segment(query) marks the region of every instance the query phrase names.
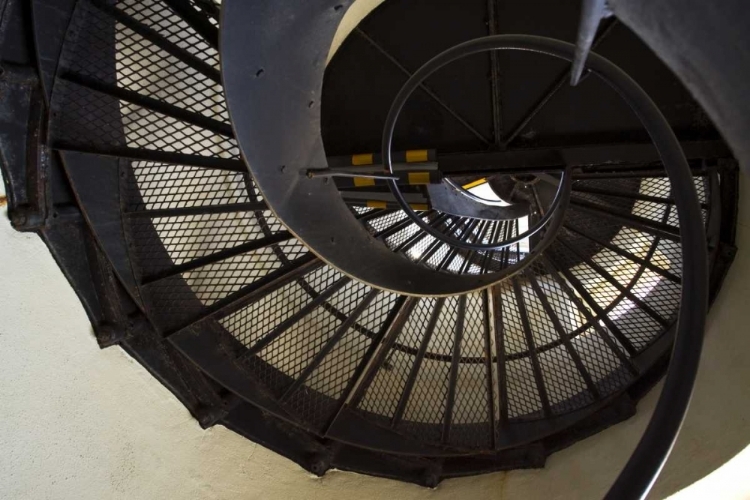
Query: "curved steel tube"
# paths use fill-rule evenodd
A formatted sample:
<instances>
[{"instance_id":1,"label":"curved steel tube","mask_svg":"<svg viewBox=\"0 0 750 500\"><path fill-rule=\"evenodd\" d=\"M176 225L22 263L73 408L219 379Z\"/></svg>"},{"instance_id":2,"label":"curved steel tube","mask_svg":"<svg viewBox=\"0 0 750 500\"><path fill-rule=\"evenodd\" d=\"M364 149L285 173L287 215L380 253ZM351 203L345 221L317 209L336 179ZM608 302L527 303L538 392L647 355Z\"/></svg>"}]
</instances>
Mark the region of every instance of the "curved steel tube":
<instances>
[{"instance_id":1,"label":"curved steel tube","mask_svg":"<svg viewBox=\"0 0 750 500\"><path fill-rule=\"evenodd\" d=\"M454 215L486 220L514 220L530 215L530 209L528 205L517 204L513 205L506 204L496 201L485 202L471 193L466 192L453 183L444 181L440 184L432 184L425 186L433 209Z\"/></svg>"},{"instance_id":2,"label":"curved steel tube","mask_svg":"<svg viewBox=\"0 0 750 500\"><path fill-rule=\"evenodd\" d=\"M441 68L461 58L480 52L502 49L518 49L514 47L504 47L484 46L476 43L493 37L487 37L474 40L454 47L438 55L423 66L408 79L395 98L388 113L384 127L382 142L382 156L385 169L394 175L394 169L392 161L392 143L396 125L401 112L412 93L419 88L423 81ZM494 251L504 249L539 233L547 224L556 212L563 198L564 189L571 174L569 170L565 168L554 199L547 212L535 225L525 232L513 238L497 243L478 244L460 240L447 235L426 223L412 208L401 192L396 181L390 180L386 181L397 202L405 213L423 230L438 240L452 246L471 251Z\"/></svg>"},{"instance_id":3,"label":"curved steel tube","mask_svg":"<svg viewBox=\"0 0 750 500\"><path fill-rule=\"evenodd\" d=\"M647 94L621 69L603 57L592 52L587 60L587 69L601 78L625 100L644 125L656 147L670 179L674 200L678 211L683 257L683 274L680 310L673 353L663 390L651 420L636 449L606 497L612 499L644 498L652 487L670 453L689 406L702 348L708 301L708 277L706 240L701 211L689 166L678 141L665 118ZM383 138L383 157L386 167L391 170L391 139L401 108L410 94L423 79L445 64L468 55L491 50L525 50L545 54L569 61L574 59L575 46L566 42L540 37L520 35L499 35L476 39L456 46L438 55L415 73L398 95L387 118ZM400 204L403 197L394 182L390 187ZM401 204L409 217L416 217L405 203Z\"/></svg>"},{"instance_id":4,"label":"curved steel tube","mask_svg":"<svg viewBox=\"0 0 750 500\"><path fill-rule=\"evenodd\" d=\"M473 200L480 203L493 206L502 206L504 207L509 205L509 203L502 201L498 201L486 199L479 196L465 189L450 178L444 178L443 182L449 185L456 190L460 192L464 196Z\"/></svg>"}]
</instances>

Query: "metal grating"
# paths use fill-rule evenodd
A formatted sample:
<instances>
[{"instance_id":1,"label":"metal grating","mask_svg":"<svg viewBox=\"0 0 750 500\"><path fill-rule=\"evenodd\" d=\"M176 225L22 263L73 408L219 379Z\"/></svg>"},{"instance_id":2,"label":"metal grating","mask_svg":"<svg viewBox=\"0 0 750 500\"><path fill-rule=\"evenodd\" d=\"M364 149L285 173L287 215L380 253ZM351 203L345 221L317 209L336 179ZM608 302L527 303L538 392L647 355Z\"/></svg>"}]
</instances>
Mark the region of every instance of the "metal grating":
<instances>
[{"instance_id":1,"label":"metal grating","mask_svg":"<svg viewBox=\"0 0 750 500\"><path fill-rule=\"evenodd\" d=\"M571 344L580 357L583 364L595 383L603 398L623 389L632 380L632 376L622 364L618 357L607 344L601 334L601 329L590 327L570 340Z\"/></svg>"},{"instance_id":2,"label":"metal grating","mask_svg":"<svg viewBox=\"0 0 750 500\"><path fill-rule=\"evenodd\" d=\"M248 195L246 182L242 174L181 165L173 165L151 162L131 162L132 174L127 176L126 199L126 211L134 211L176 208L201 207L245 203L251 201Z\"/></svg>"},{"instance_id":3,"label":"metal grating","mask_svg":"<svg viewBox=\"0 0 750 500\"><path fill-rule=\"evenodd\" d=\"M491 447L492 431L489 415L490 411L488 391L492 391L494 387L488 387L487 382L488 377L486 364L461 362L458 367L455 395L455 403L452 413L450 435L448 443L461 447L478 448L487 448ZM472 293L466 297L466 310L464 328L460 350L460 358L485 359L485 339L484 306L481 293ZM493 401L498 400L493 393Z\"/></svg>"},{"instance_id":4,"label":"metal grating","mask_svg":"<svg viewBox=\"0 0 750 500\"><path fill-rule=\"evenodd\" d=\"M539 361L544 381L549 398L553 414L563 414L575 410L594 402L594 397L587 388L583 377L575 365L571 356L565 348L561 346L539 353Z\"/></svg>"},{"instance_id":5,"label":"metal grating","mask_svg":"<svg viewBox=\"0 0 750 500\"><path fill-rule=\"evenodd\" d=\"M248 306L220 319L220 323L236 338L247 347L251 347L260 339L271 332L275 327L288 320L321 293L326 290L343 277L341 274L329 267L324 267L309 274L299 281L288 284L277 291L264 297Z\"/></svg>"},{"instance_id":6,"label":"metal grating","mask_svg":"<svg viewBox=\"0 0 750 500\"><path fill-rule=\"evenodd\" d=\"M249 212L234 212L222 214L205 214L152 219L153 227L159 234L164 248L170 255L175 264L179 264L245 243L263 237L264 233L260 229L253 213Z\"/></svg>"},{"instance_id":7,"label":"metal grating","mask_svg":"<svg viewBox=\"0 0 750 500\"><path fill-rule=\"evenodd\" d=\"M398 296L381 292L359 317L357 323L366 329L350 327L309 377L305 385L290 397L288 406L305 421L310 423L319 430L332 416L341 397L347 395L342 393L350 383L355 370L374 340L363 332L376 332L380 330L387 316L393 307Z\"/></svg>"},{"instance_id":8,"label":"metal grating","mask_svg":"<svg viewBox=\"0 0 750 500\"><path fill-rule=\"evenodd\" d=\"M165 325L176 325L192 317L204 308L221 300L264 277L271 271L279 269L282 265L271 248L265 248L254 252L243 254L201 267L195 270L160 280L143 287L152 306L154 315Z\"/></svg>"},{"instance_id":9,"label":"metal grating","mask_svg":"<svg viewBox=\"0 0 750 500\"><path fill-rule=\"evenodd\" d=\"M123 24L88 1L81 1L69 38L77 41L63 57L65 67L75 73L88 76L203 115L228 124L229 119L222 88L219 82L209 79L202 72L164 50ZM159 14L160 21L143 25L151 28L156 27L159 33L169 35L162 26L170 22L179 24L180 20L160 1L119 1L116 7L127 14L146 9ZM180 31L179 41L175 46L188 51L198 51L198 56L207 59L208 64L215 64L206 51L201 51L204 42L191 30ZM134 18L136 22L145 20L143 15L140 19ZM116 64L111 64L114 56Z\"/></svg>"},{"instance_id":10,"label":"metal grating","mask_svg":"<svg viewBox=\"0 0 750 500\"><path fill-rule=\"evenodd\" d=\"M418 373L404 413L401 427L407 432L415 434L425 440L440 440L440 435L436 432L437 428L427 430L426 426L410 425L410 422L439 424L443 421L448 388L448 376L451 364L440 360L424 359ZM446 299L427 347L428 352L450 355L454 347L458 299L454 297ZM421 341L424 335L424 331L419 334L419 339L414 338L413 342Z\"/></svg>"},{"instance_id":11,"label":"metal grating","mask_svg":"<svg viewBox=\"0 0 750 500\"><path fill-rule=\"evenodd\" d=\"M662 334L664 330L660 324L629 299L626 298L621 300L615 308L613 308L609 316L611 320L633 344L637 351L641 351Z\"/></svg>"},{"instance_id":12,"label":"metal grating","mask_svg":"<svg viewBox=\"0 0 750 500\"><path fill-rule=\"evenodd\" d=\"M397 341L400 345L413 349L408 351L395 349L390 352L385 362L378 371L359 405L360 409L389 418L393 416L400 397L404 389L409 372L413 364L415 351L419 346L424 329L435 306L436 300L431 298L423 298L418 302L398 337Z\"/></svg>"},{"instance_id":13,"label":"metal grating","mask_svg":"<svg viewBox=\"0 0 750 500\"><path fill-rule=\"evenodd\" d=\"M289 328L275 341L263 350L250 362L255 366L259 378L280 396L291 385L288 378L295 379L343 322L324 304ZM367 291L367 287L353 281L332 296L328 304L345 315L349 314L362 299ZM261 361L270 366L259 365Z\"/></svg>"},{"instance_id":14,"label":"metal grating","mask_svg":"<svg viewBox=\"0 0 750 500\"><path fill-rule=\"evenodd\" d=\"M500 296L502 300L501 308L502 312L501 325L502 323L506 361L505 365L508 399L506 403L508 407L509 417L533 416L541 410L541 401L534 377L531 360L528 355L529 346L525 338L524 329L516 295L511 285L508 283L503 285Z\"/></svg>"},{"instance_id":15,"label":"metal grating","mask_svg":"<svg viewBox=\"0 0 750 500\"><path fill-rule=\"evenodd\" d=\"M116 6L134 19L152 28L167 40L177 45L210 64L218 69L219 63L219 56L218 51L210 46L205 40L196 36L189 26L162 2L153 1L149 2L142 0L118 0Z\"/></svg>"},{"instance_id":16,"label":"metal grating","mask_svg":"<svg viewBox=\"0 0 750 500\"><path fill-rule=\"evenodd\" d=\"M53 132L56 141L95 148L121 148L125 147L162 152L183 153L201 156L239 159L239 151L234 140L219 135L214 132L124 101L120 101L108 95L65 80L59 80L55 88L55 100L53 105L61 117Z\"/></svg>"},{"instance_id":17,"label":"metal grating","mask_svg":"<svg viewBox=\"0 0 750 500\"><path fill-rule=\"evenodd\" d=\"M373 233L378 233L404 220L408 216L402 211L398 211L400 212L391 213L384 216L372 219L366 222L367 225Z\"/></svg>"}]
</instances>

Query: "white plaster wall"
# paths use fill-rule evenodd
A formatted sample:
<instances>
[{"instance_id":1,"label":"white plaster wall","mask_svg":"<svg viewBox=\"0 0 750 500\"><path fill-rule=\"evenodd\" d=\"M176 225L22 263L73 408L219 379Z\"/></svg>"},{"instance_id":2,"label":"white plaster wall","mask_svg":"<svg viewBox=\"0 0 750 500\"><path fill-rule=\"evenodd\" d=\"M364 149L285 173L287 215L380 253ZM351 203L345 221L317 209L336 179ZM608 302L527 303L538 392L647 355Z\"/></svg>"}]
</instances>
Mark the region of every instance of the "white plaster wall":
<instances>
[{"instance_id":1,"label":"white plaster wall","mask_svg":"<svg viewBox=\"0 0 750 500\"><path fill-rule=\"evenodd\" d=\"M41 241L35 236L13 232L4 206L0 210L0 484L0 498L17 499L285 499L440 499L447 498L508 499L576 499L601 497L629 455L646 424L658 394L652 393L640 404L638 416L552 456L543 470L503 473L446 481L435 490L336 471L317 479L289 461L221 427L203 431L179 402L138 364L117 348L100 351L81 305ZM750 338L748 326L750 322L750 205L742 203L739 232L740 252L710 317L705 350L694 401L677 445L651 497L661 499L695 482L743 450L750 441ZM750 498L750 449L746 449L720 470L679 494L676 498ZM743 194L750 195L750 182L743 177Z\"/></svg>"}]
</instances>

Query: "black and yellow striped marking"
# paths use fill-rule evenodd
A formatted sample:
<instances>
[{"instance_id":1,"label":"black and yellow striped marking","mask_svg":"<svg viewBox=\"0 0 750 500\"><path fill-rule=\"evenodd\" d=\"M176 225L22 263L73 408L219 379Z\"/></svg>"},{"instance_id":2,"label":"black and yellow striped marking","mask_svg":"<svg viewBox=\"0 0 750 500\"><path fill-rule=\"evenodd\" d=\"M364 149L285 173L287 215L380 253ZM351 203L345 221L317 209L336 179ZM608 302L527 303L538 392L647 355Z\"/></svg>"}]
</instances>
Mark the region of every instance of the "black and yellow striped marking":
<instances>
[{"instance_id":1,"label":"black and yellow striped marking","mask_svg":"<svg viewBox=\"0 0 750 500\"><path fill-rule=\"evenodd\" d=\"M487 179L486 178L482 178L462 186L463 189L468 190L478 186L486 183Z\"/></svg>"},{"instance_id":2,"label":"black and yellow striped marking","mask_svg":"<svg viewBox=\"0 0 750 500\"><path fill-rule=\"evenodd\" d=\"M429 150L411 150L405 152L405 158L407 163L422 163L430 161L429 156Z\"/></svg>"},{"instance_id":3,"label":"black and yellow striped marking","mask_svg":"<svg viewBox=\"0 0 750 500\"><path fill-rule=\"evenodd\" d=\"M359 154L351 156L351 166L359 166L374 165L374 154L369 153L367 154Z\"/></svg>"},{"instance_id":4,"label":"black and yellow striped marking","mask_svg":"<svg viewBox=\"0 0 750 500\"><path fill-rule=\"evenodd\" d=\"M374 153L365 153L346 156L327 157L329 168L337 168L357 166L369 166L382 164L382 155ZM435 150L423 149L421 150L413 150L397 152L392 152L392 161L394 164L437 162L437 155Z\"/></svg>"},{"instance_id":5,"label":"black and yellow striped marking","mask_svg":"<svg viewBox=\"0 0 750 500\"><path fill-rule=\"evenodd\" d=\"M376 185L376 180L372 178L360 177L355 177L351 178L341 178L342 181L346 181L349 180L353 183L353 187L357 188L366 187L371 187ZM339 182L338 178L336 182L339 186Z\"/></svg>"},{"instance_id":6,"label":"black and yellow striped marking","mask_svg":"<svg viewBox=\"0 0 750 500\"><path fill-rule=\"evenodd\" d=\"M399 172L395 174L398 178L397 183L399 185L419 186L440 183L442 179L440 172L436 170L431 171ZM339 189L362 188L377 186L388 186L387 180L359 177L336 177L335 180L336 185Z\"/></svg>"},{"instance_id":7,"label":"black and yellow striped marking","mask_svg":"<svg viewBox=\"0 0 750 500\"><path fill-rule=\"evenodd\" d=\"M408 172L408 185L423 185L430 184L433 178L431 176L431 172Z\"/></svg>"}]
</instances>

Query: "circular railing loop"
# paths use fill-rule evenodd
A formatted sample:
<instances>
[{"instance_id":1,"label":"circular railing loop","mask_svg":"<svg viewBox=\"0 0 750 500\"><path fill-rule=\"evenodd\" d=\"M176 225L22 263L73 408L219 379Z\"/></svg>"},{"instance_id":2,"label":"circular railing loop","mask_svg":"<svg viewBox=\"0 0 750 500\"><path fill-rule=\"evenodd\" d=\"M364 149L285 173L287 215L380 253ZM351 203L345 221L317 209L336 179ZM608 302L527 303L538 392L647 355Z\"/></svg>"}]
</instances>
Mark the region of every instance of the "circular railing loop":
<instances>
[{"instance_id":1,"label":"circular railing loop","mask_svg":"<svg viewBox=\"0 0 750 500\"><path fill-rule=\"evenodd\" d=\"M678 215L683 258L683 273L679 315L673 353L662 393L649 425L631 458L608 494L607 498L640 498L646 495L667 459L685 416L692 393L702 347L708 300L708 272L706 239L701 210L690 169L679 142L664 116L643 89L617 65L592 52L588 57L586 70L599 77L619 94L641 121L655 145L670 180L674 200ZM383 159L386 169L392 170L391 153L392 139L398 117L407 99L423 80L448 63L473 54L494 50L519 50L535 52L570 61L574 58L575 46L555 39L524 35L495 35L472 40L449 49L429 61L410 78L396 97L386 120L382 141ZM421 227L432 234L407 204L395 183L390 183L391 191L406 213ZM449 241L453 245L462 246L459 241ZM550 208L548 215L555 211Z\"/></svg>"}]
</instances>

